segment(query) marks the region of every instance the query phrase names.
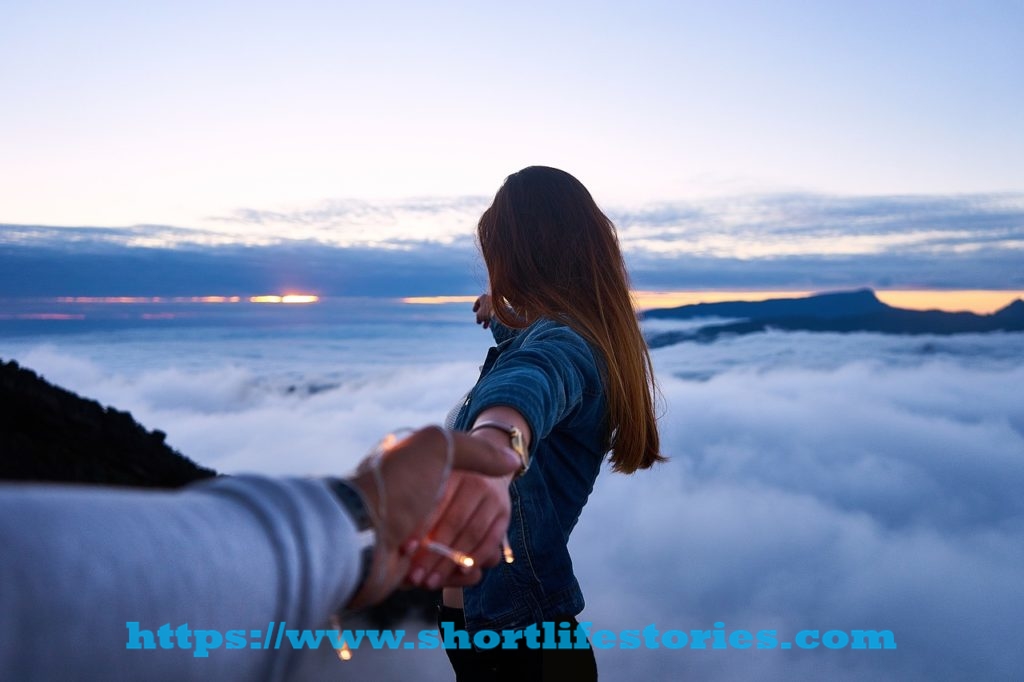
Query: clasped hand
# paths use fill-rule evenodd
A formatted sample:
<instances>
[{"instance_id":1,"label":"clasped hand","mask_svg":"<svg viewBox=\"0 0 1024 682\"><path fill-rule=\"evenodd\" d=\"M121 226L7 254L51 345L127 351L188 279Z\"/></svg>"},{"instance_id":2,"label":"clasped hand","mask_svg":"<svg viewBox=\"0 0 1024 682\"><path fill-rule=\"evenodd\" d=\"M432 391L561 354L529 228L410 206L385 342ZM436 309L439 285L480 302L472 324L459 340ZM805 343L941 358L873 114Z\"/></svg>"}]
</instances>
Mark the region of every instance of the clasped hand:
<instances>
[{"instance_id":1,"label":"clasped hand","mask_svg":"<svg viewBox=\"0 0 1024 682\"><path fill-rule=\"evenodd\" d=\"M364 465L349 480L362 493L376 525L377 542L373 565L365 584L349 603L349 608L359 608L382 600L402 583L434 589L444 586L454 587L475 584L482 576L482 569L496 565L501 557L501 545L510 517L509 479L519 466L519 459L511 450L463 433L446 433L437 427L429 427L417 431L389 448L373 466ZM429 541L442 543L474 558L473 567L458 566L449 559L426 550ZM448 476L449 435L452 448L451 472Z\"/></svg>"}]
</instances>

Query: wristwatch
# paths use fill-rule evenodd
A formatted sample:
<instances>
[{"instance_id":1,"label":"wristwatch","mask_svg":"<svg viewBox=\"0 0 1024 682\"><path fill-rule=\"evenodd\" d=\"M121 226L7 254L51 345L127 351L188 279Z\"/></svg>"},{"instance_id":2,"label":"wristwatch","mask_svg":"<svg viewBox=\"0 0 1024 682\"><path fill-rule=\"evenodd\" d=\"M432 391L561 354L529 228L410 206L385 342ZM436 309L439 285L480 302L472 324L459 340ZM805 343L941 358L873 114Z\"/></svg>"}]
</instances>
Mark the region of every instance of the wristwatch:
<instances>
[{"instance_id":1,"label":"wristwatch","mask_svg":"<svg viewBox=\"0 0 1024 682\"><path fill-rule=\"evenodd\" d=\"M366 581L373 562L376 540L374 525L365 501L359 490L346 480L338 478L327 478L326 482L340 504L347 513L357 529L356 544L359 549L361 560L360 574L356 587L352 594L357 594Z\"/></svg>"},{"instance_id":2,"label":"wristwatch","mask_svg":"<svg viewBox=\"0 0 1024 682\"><path fill-rule=\"evenodd\" d=\"M519 457L521 461L520 469L515 473L515 479L525 474L529 468L531 461L526 451L522 431L516 426L496 421L487 420L475 424L468 433L472 433L483 428L493 428L503 431L509 435L511 448Z\"/></svg>"}]
</instances>

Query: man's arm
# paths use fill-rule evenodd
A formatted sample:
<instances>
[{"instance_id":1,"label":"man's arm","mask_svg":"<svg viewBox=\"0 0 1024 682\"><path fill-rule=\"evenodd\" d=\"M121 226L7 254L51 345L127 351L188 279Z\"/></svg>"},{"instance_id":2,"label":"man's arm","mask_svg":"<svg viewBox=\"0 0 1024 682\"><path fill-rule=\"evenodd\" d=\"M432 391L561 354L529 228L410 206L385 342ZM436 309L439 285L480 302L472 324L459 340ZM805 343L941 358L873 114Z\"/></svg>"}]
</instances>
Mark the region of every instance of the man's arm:
<instances>
[{"instance_id":1,"label":"man's arm","mask_svg":"<svg viewBox=\"0 0 1024 682\"><path fill-rule=\"evenodd\" d=\"M179 492L130 491L91 487L10 485L0 488L0 679L286 679L295 655L287 640L275 649L280 623L289 629L324 628L330 614L349 602L361 574L360 555L353 542L357 530L328 485L323 480L234 477L196 485ZM381 460L381 488L371 471L350 480L378 512L381 491L389 498L385 514L377 520L377 555L359 599L368 604L385 597L402 579L409 565L401 549L432 513L445 478L447 441L438 429L426 429L401 442ZM518 466L513 457L462 434L454 434L454 465L498 476ZM212 651L216 637L226 638L232 630L241 647L231 648L227 638ZM209 657L195 657L197 640L211 645ZM481 505L502 505L499 498L481 498Z\"/></svg>"}]
</instances>

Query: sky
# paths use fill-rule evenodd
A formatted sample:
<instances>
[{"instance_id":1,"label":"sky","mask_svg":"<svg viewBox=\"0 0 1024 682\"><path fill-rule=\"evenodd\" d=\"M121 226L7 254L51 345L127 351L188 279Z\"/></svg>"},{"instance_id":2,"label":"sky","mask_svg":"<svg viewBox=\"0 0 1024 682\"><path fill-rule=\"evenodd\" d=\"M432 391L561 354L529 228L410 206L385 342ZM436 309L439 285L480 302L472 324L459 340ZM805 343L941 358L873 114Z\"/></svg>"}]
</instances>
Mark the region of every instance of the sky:
<instances>
[{"instance_id":1,"label":"sky","mask_svg":"<svg viewBox=\"0 0 1024 682\"><path fill-rule=\"evenodd\" d=\"M800 288L863 286L1019 289L1024 226L1024 6L1019 2L744 2L358 3L352 2L0 3L0 257L9 273L24 273L26 265L75 274L84 258L92 271L109 271L89 243L102 242L125 269L113 287L89 278L10 275L0 294L23 294L29 280L65 295L146 293L144 263L157 259L174 271L182 254L210 262L220 274L258 260L274 262L283 244L295 250L326 249L311 259L336 272L360 253L377 269L358 278L427 263L445 246L443 261L470 274L350 287L317 272L296 285L326 293L465 294L477 286L472 240L474 222L506 175L532 163L562 167L580 178L617 223L637 285L648 288ZM212 290L220 281L195 262L189 296L265 292ZM297 280L288 273L271 272L269 280Z\"/></svg>"},{"instance_id":2,"label":"sky","mask_svg":"<svg viewBox=\"0 0 1024 682\"><path fill-rule=\"evenodd\" d=\"M4 3L0 34L3 145L1 221L24 224L125 226L136 224L199 226L236 209L281 210L326 200L491 195L506 174L533 163L564 166L607 202L636 203L746 192L803 191L857 195L1021 191L1024 187L1024 131L1018 120L1024 97L1024 9L1019 2L814 3L810 2L529 2L500 7L489 3L222 2L140 3L98 2Z\"/></svg>"}]
</instances>

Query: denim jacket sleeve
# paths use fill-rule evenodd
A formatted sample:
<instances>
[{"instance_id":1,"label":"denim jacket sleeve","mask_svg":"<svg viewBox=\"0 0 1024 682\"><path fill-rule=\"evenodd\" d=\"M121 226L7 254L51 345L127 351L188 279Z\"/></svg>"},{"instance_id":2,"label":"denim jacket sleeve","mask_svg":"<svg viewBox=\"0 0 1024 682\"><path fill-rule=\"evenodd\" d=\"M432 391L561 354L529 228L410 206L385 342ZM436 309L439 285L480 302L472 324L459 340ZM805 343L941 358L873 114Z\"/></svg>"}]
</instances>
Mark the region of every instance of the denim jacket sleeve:
<instances>
[{"instance_id":1,"label":"denim jacket sleeve","mask_svg":"<svg viewBox=\"0 0 1024 682\"><path fill-rule=\"evenodd\" d=\"M532 456L539 442L545 438L556 425L571 417L583 399L587 387L601 383L593 352L585 340L567 326L548 321L541 321L522 331L498 357L493 367L480 381L474 390L468 420L471 425L478 414L489 407L504 406L513 408L523 416L530 428L531 434L530 451Z\"/></svg>"},{"instance_id":2,"label":"denim jacket sleeve","mask_svg":"<svg viewBox=\"0 0 1024 682\"><path fill-rule=\"evenodd\" d=\"M533 462L528 472L510 484L512 508L508 537L516 558L513 564L502 563L486 571L480 584L464 589L464 610L468 630L516 628L570 614L579 614L585 604L566 543L594 486L607 448L606 404L599 356L579 334L564 324L543 318L489 351L478 382L467 398L457 420L457 428L468 429L480 413L490 407L508 406L523 415L531 430L530 453Z\"/></svg>"}]
</instances>

